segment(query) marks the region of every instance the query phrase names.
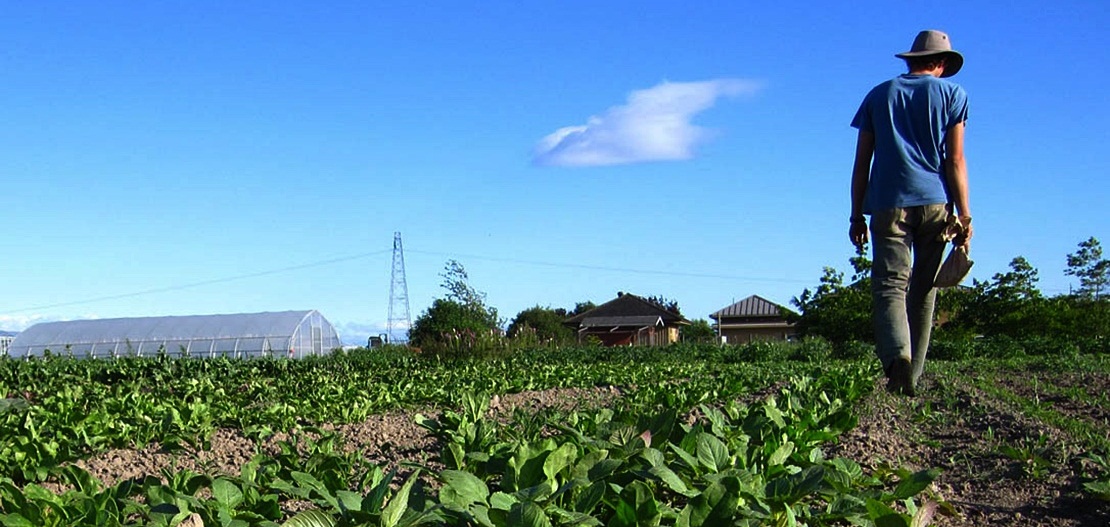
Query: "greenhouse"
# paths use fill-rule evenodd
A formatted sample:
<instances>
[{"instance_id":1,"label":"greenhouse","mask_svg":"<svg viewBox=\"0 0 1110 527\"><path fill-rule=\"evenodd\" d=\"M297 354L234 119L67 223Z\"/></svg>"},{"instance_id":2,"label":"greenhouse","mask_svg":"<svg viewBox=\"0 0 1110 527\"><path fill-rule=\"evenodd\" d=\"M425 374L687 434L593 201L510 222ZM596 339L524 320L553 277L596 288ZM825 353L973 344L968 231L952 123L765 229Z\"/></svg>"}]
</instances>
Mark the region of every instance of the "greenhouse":
<instances>
[{"instance_id":1,"label":"greenhouse","mask_svg":"<svg viewBox=\"0 0 1110 527\"><path fill-rule=\"evenodd\" d=\"M8 347L7 354L14 357L43 356L48 350L51 354L93 358L168 355L172 356L249 358L256 357L281 357L298 358L329 353L342 345L336 330L318 311L312 310L241 314L176 316L82 320L39 323L18 334Z\"/></svg>"}]
</instances>

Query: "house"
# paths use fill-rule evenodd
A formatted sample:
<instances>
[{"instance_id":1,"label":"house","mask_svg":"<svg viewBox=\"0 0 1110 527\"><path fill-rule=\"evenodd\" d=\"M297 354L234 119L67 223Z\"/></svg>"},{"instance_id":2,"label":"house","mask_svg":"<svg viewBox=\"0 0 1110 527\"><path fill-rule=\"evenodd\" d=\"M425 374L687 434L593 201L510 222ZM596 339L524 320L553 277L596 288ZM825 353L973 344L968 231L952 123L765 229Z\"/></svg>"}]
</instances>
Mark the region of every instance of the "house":
<instances>
[{"instance_id":1,"label":"house","mask_svg":"<svg viewBox=\"0 0 1110 527\"><path fill-rule=\"evenodd\" d=\"M714 321L713 327L724 343L742 344L760 340L792 340L796 335L794 325L786 319L785 313L793 313L788 309L756 295L752 295L717 311L709 315Z\"/></svg>"},{"instance_id":2,"label":"house","mask_svg":"<svg viewBox=\"0 0 1110 527\"><path fill-rule=\"evenodd\" d=\"M580 344L591 336L598 338L605 346L664 346L678 341L680 327L690 323L680 315L644 298L628 293L619 292L617 298L565 320L564 324L576 330Z\"/></svg>"}]
</instances>

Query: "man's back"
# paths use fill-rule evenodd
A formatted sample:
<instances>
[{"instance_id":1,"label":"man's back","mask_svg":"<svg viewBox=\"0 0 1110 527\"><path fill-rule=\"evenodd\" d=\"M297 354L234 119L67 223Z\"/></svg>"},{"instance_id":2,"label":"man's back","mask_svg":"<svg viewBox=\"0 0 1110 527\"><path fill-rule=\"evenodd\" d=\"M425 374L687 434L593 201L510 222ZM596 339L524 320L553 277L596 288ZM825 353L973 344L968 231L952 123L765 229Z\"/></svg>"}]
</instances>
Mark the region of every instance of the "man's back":
<instances>
[{"instance_id":1,"label":"man's back","mask_svg":"<svg viewBox=\"0 0 1110 527\"><path fill-rule=\"evenodd\" d=\"M947 130L954 125L966 121L968 108L966 92L957 84L931 75L904 74L881 84L872 89L864 100L852 122L853 127L872 133L875 138L875 150L865 211L949 202L949 194L946 189L945 156L945 139Z\"/></svg>"}]
</instances>

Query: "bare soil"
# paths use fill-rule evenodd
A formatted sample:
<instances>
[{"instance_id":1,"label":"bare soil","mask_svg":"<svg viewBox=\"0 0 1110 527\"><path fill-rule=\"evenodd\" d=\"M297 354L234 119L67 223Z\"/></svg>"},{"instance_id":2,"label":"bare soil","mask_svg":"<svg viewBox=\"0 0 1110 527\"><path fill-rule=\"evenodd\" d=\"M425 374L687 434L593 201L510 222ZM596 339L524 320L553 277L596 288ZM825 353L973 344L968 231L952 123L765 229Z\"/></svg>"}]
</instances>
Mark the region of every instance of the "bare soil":
<instances>
[{"instance_id":1,"label":"bare soil","mask_svg":"<svg viewBox=\"0 0 1110 527\"><path fill-rule=\"evenodd\" d=\"M913 469L939 468L943 471L931 490L936 499L945 501L954 508L955 515L937 514L933 524L941 527L988 526L1110 526L1110 503L1099 501L1082 491L1081 469L1083 449L1063 432L1027 415L976 388L973 383L955 376L923 379L916 398L897 396L878 389L861 404L859 424L831 449L830 455L851 458L870 470L884 465ZM1080 419L1106 415L1099 400L1091 400L1088 406L1068 398L1053 410ZM1110 375L1088 375L1082 383L1094 393L1105 393L1110 386ZM1014 372L1007 388L1021 395L1030 382L1029 372ZM1017 457L1004 453L1004 444L1030 455ZM1052 400L1043 399L1045 407L1053 405Z\"/></svg>"},{"instance_id":2,"label":"bare soil","mask_svg":"<svg viewBox=\"0 0 1110 527\"><path fill-rule=\"evenodd\" d=\"M879 387L859 405L859 425L828 448L827 455L851 458L868 470L892 466L915 470L936 467L943 471L929 492L934 498L948 503L956 514L935 516L933 525L944 527L983 526L1046 526L1069 527L1110 525L1110 504L1098 501L1081 491L1082 451L1066 434L1001 403L957 376L924 379L916 398L890 395ZM125 479L160 474L163 469L186 469L209 474L235 474L258 451L276 452L281 435L258 445L235 430L219 430L210 440L211 449L189 449L168 454L154 445L142 449L112 450L76 463L109 485ZM414 421L415 410L374 416L363 422L329 427L341 436L347 449L361 451L369 460L392 469L404 461L414 461L435 468L441 445ZM1051 374L1054 391L1036 392L1042 385L1026 372L1014 372L1013 390L1018 393L1039 393L1045 403L1074 418L1089 419L1110 429L1108 408L1103 404L1110 389L1110 375ZM615 388L559 389L496 396L491 402L490 413L505 418L518 409L533 411L619 404L620 391ZM1044 466L1002 454L1001 445L1025 448L1049 462ZM1066 389L1091 395L1084 401L1060 392ZM434 408L420 411L433 417L439 413Z\"/></svg>"}]
</instances>

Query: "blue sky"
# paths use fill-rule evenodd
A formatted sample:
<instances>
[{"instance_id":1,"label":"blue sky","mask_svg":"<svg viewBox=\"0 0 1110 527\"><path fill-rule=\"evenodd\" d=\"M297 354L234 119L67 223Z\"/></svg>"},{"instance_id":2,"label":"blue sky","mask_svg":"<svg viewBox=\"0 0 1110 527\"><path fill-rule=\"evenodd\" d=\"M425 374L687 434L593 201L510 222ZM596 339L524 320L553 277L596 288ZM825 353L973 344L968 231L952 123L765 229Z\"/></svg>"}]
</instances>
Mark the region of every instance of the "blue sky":
<instances>
[{"instance_id":1,"label":"blue sky","mask_svg":"<svg viewBox=\"0 0 1110 527\"><path fill-rule=\"evenodd\" d=\"M1107 174L1110 3L1093 0L1053 2L858 2L822 9L809 2L27 2L6 4L0 19L0 97L4 125L0 129L0 329L19 330L38 320L319 309L351 344L381 331L387 321L393 232L402 232L412 318L444 294L441 275L448 259L461 261L475 286L506 319L531 306L569 307L587 299L601 304L622 291L675 298L688 318L699 318L753 293L783 304L817 282L823 266L848 269L848 188L855 134L848 124L866 90L903 70L893 54L907 49L919 29L946 30L967 61L955 79L970 93L967 151L976 229L973 277L987 280L1020 254L1040 270L1042 291L1058 295L1077 282L1064 274L1065 256L1091 235L1110 245Z\"/></svg>"}]
</instances>

